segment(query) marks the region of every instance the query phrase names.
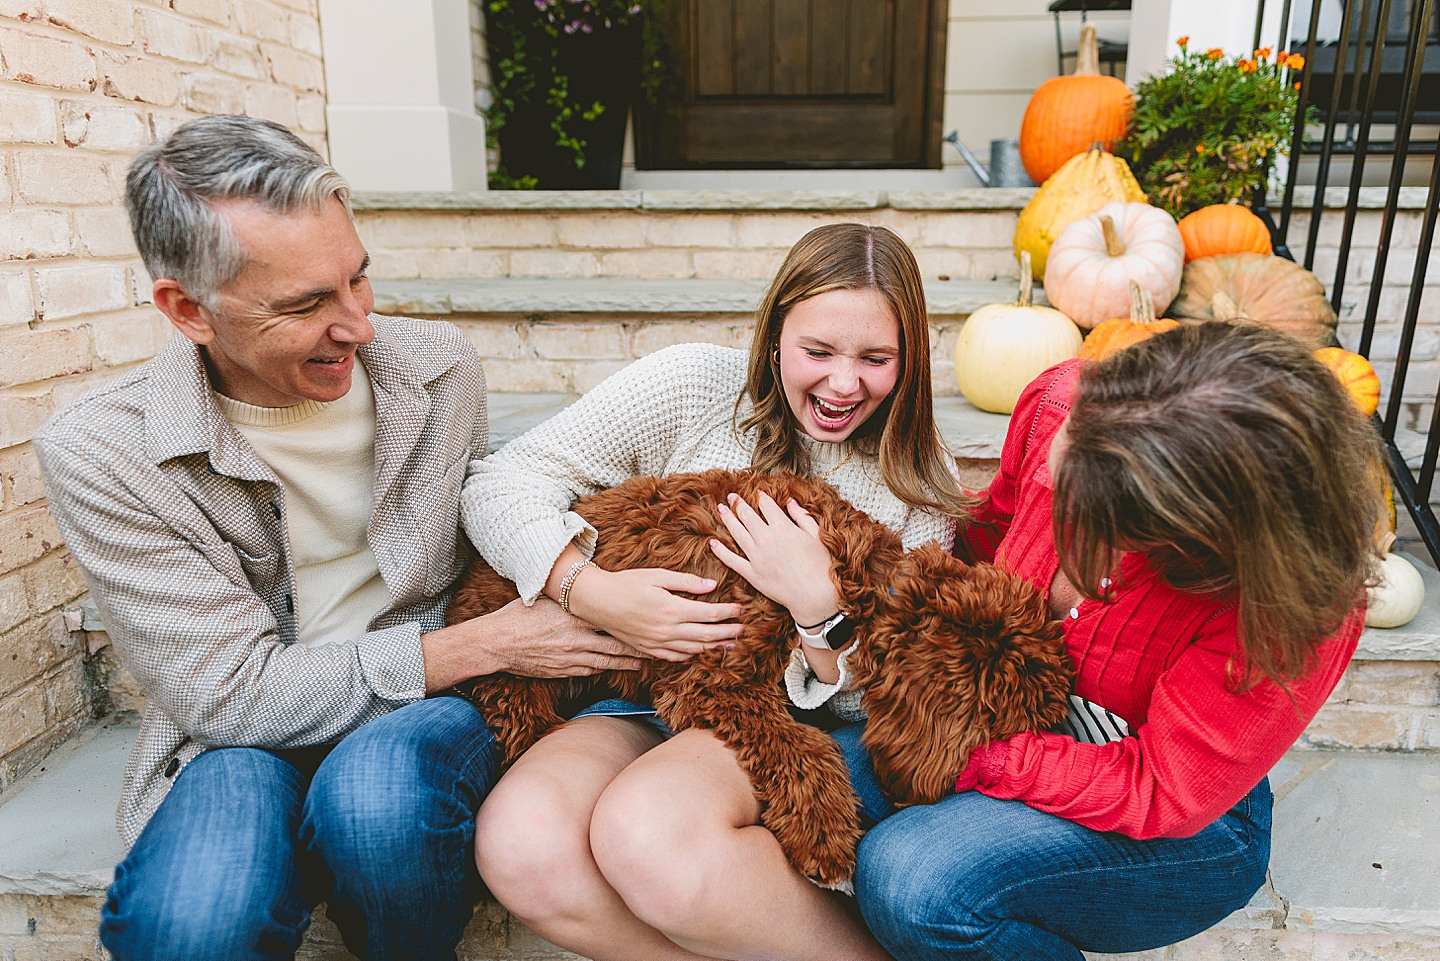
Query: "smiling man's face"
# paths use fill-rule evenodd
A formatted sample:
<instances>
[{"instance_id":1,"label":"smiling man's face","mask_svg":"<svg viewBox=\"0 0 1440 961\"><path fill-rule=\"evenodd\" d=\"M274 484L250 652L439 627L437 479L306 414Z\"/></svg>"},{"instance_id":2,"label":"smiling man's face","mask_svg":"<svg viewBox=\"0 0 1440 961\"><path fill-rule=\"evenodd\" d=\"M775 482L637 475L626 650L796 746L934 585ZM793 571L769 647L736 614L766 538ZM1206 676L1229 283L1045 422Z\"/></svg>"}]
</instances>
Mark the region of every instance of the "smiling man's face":
<instances>
[{"instance_id":1,"label":"smiling man's face","mask_svg":"<svg viewBox=\"0 0 1440 961\"><path fill-rule=\"evenodd\" d=\"M261 407L287 407L306 400L329 402L343 397L350 387L357 349L376 336L368 318L374 302L366 271L370 260L344 206L332 196L320 210L281 214L250 201L233 201L215 205L229 223L247 258L242 275L213 297L211 306L198 308L203 323L184 333L202 346L215 390L230 398Z\"/></svg>"}]
</instances>

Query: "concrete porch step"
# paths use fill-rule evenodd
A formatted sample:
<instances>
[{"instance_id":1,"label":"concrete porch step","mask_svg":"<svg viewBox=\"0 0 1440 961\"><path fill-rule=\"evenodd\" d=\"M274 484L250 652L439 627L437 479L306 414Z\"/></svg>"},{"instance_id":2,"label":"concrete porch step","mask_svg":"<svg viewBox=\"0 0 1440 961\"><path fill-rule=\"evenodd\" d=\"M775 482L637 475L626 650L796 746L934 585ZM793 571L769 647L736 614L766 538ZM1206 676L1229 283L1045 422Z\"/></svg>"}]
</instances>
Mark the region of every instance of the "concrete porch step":
<instances>
[{"instance_id":1,"label":"concrete porch step","mask_svg":"<svg viewBox=\"0 0 1440 961\"><path fill-rule=\"evenodd\" d=\"M523 392L550 391L581 393L633 360L674 343L700 341L747 349L753 332L753 320L768 281L750 278L658 278L602 277L484 277L460 279L374 279L372 283L378 312L447 320L456 323L478 349L491 390ZM924 282L931 329L932 388L937 395L958 395L953 364L955 339L964 318L984 304L1015 302L1016 286L1014 280L929 279ZM1036 302L1044 304L1043 291L1036 287Z\"/></svg>"},{"instance_id":2,"label":"concrete porch step","mask_svg":"<svg viewBox=\"0 0 1440 961\"><path fill-rule=\"evenodd\" d=\"M1172 948L1114 957L1134 961L1227 961L1264 958L1268 961L1434 961L1440 957L1440 788L1440 754L1293 751L1271 773L1277 799L1270 881L1249 904L1215 929ZM78 961L103 957L95 938L101 897L123 852L113 826L114 800L134 728L113 724L97 726L50 758L44 768L11 790L0 808L0 956L21 961ZM493 904L481 905L466 932L458 957L466 961L559 961L575 957L534 936ZM347 957L336 932L320 912L300 956L311 961L337 961Z\"/></svg>"}]
</instances>

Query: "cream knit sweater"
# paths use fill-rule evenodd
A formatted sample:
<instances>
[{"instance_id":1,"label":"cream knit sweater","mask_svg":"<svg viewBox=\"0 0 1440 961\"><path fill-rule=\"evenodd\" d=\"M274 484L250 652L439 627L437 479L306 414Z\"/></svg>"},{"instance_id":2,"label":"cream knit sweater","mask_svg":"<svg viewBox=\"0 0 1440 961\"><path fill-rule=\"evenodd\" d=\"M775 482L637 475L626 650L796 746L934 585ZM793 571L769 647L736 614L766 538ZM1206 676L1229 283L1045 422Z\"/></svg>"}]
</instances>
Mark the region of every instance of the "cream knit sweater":
<instances>
[{"instance_id":1,"label":"cream knit sweater","mask_svg":"<svg viewBox=\"0 0 1440 961\"><path fill-rule=\"evenodd\" d=\"M481 555L502 575L514 582L527 605L539 596L559 554L572 541L588 556L594 552L597 532L570 508L579 498L641 475L657 476L719 468L738 470L750 468L754 438L736 435L735 403L746 382L747 353L736 349L704 344L681 344L653 353L606 379L565 410L484 459L472 462L461 498L461 514L466 531ZM903 504L883 483L877 457L858 454L845 463L849 445L814 441L804 436L813 473L826 479L848 502L899 533L907 550L933 540L950 549L956 528L953 519ZM801 707L815 706L849 683L811 686L813 696Z\"/></svg>"}]
</instances>

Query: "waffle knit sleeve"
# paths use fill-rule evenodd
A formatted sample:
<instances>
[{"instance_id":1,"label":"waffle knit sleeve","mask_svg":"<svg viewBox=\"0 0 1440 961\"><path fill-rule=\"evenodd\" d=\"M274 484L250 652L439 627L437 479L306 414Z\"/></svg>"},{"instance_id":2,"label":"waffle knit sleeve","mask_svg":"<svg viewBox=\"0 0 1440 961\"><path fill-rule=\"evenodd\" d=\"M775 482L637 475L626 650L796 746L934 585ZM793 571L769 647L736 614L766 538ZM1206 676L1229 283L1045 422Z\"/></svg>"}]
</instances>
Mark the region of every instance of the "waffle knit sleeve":
<instances>
[{"instance_id":1,"label":"waffle knit sleeve","mask_svg":"<svg viewBox=\"0 0 1440 961\"><path fill-rule=\"evenodd\" d=\"M672 454L692 433L698 423L721 407L732 408L744 384L746 356L742 351L705 344L685 344L666 348L642 359L609 377L560 413L485 458L471 463L460 500L464 528L480 554L503 576L514 582L527 605L539 596L558 556L572 540L588 556L594 552L597 531L570 508L581 497L619 484L638 475L662 475Z\"/></svg>"}]
</instances>

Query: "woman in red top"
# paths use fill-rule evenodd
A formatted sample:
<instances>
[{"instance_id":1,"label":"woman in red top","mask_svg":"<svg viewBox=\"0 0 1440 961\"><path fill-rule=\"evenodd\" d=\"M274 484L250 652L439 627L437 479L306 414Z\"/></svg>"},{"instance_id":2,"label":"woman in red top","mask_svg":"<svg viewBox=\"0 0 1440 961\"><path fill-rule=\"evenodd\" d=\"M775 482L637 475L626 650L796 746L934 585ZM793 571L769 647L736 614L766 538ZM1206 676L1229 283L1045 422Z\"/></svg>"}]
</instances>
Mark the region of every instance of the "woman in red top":
<instances>
[{"instance_id":1,"label":"woman in red top","mask_svg":"<svg viewBox=\"0 0 1440 961\"><path fill-rule=\"evenodd\" d=\"M1076 668L1073 708L1064 732L1023 734L974 751L952 795L935 804L894 811L879 788L860 744L861 723L837 732L866 814L878 822L862 841L855 885L862 913L877 939L900 961L976 958L1024 961L1082 961L1081 951L1130 952L1171 944L1202 931L1245 904L1264 880L1269 854L1271 795L1265 776L1313 717L1343 674L1363 626L1362 602L1380 504L1373 478L1382 470L1377 439L1335 378L1296 341L1258 326L1206 323L1164 332L1099 363L1065 362L1027 387L1014 412L997 476L955 552L971 560L992 560L1044 587ZM775 546L761 538L755 548L769 555Z\"/></svg>"}]
</instances>

